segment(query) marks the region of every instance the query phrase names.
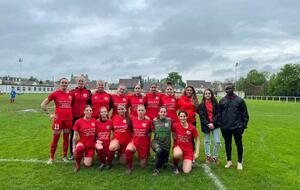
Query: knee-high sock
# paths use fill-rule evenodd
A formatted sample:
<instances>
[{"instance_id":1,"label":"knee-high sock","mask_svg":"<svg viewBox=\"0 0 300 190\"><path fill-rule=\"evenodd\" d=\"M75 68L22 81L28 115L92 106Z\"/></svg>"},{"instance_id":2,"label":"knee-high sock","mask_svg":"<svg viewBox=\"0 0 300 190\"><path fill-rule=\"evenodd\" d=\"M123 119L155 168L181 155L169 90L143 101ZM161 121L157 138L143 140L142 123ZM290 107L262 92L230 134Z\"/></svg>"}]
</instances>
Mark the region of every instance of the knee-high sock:
<instances>
[{"instance_id":1,"label":"knee-high sock","mask_svg":"<svg viewBox=\"0 0 300 190\"><path fill-rule=\"evenodd\" d=\"M113 151L109 151L108 149L108 155L107 162L108 164L112 164L112 160L113 162L115 152Z\"/></svg>"},{"instance_id":2,"label":"knee-high sock","mask_svg":"<svg viewBox=\"0 0 300 190\"><path fill-rule=\"evenodd\" d=\"M173 162L174 166L178 167L179 161L179 159L173 157Z\"/></svg>"},{"instance_id":3,"label":"knee-high sock","mask_svg":"<svg viewBox=\"0 0 300 190\"><path fill-rule=\"evenodd\" d=\"M84 155L85 147L83 146L77 146L75 150L76 165L76 167L79 167L80 165L80 163Z\"/></svg>"},{"instance_id":4,"label":"knee-high sock","mask_svg":"<svg viewBox=\"0 0 300 190\"><path fill-rule=\"evenodd\" d=\"M69 133L63 133L63 156L66 157L67 156L69 141Z\"/></svg>"},{"instance_id":5,"label":"knee-high sock","mask_svg":"<svg viewBox=\"0 0 300 190\"><path fill-rule=\"evenodd\" d=\"M105 152L104 149L98 149L97 151L98 159L101 164L105 164L106 158Z\"/></svg>"},{"instance_id":6,"label":"knee-high sock","mask_svg":"<svg viewBox=\"0 0 300 190\"><path fill-rule=\"evenodd\" d=\"M56 150L57 146L60 136L60 134L53 134L53 136L50 148L50 159L54 159L54 157Z\"/></svg>"},{"instance_id":7,"label":"knee-high sock","mask_svg":"<svg viewBox=\"0 0 300 190\"><path fill-rule=\"evenodd\" d=\"M126 157L126 158L128 169L132 169L133 156L133 152L131 150L127 150L125 151Z\"/></svg>"}]
</instances>

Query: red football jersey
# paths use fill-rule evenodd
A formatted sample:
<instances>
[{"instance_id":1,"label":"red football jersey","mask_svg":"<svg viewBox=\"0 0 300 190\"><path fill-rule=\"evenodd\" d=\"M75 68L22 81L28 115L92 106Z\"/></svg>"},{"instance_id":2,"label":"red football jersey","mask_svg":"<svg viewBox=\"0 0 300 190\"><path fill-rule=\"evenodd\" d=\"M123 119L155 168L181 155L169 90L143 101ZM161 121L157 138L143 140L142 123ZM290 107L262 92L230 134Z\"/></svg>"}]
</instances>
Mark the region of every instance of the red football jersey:
<instances>
[{"instance_id":1,"label":"red football jersey","mask_svg":"<svg viewBox=\"0 0 300 190\"><path fill-rule=\"evenodd\" d=\"M55 103L55 113L57 116L59 120L72 120L72 97L69 91L64 92L59 89L53 92L48 96L48 100L51 101L53 100Z\"/></svg>"},{"instance_id":2,"label":"red football jersey","mask_svg":"<svg viewBox=\"0 0 300 190\"><path fill-rule=\"evenodd\" d=\"M137 119L139 118L132 117L131 120L132 120L133 128L133 136L132 140L135 145L144 146L149 146L149 134L151 130L152 122L151 120L145 120L147 119L141 120Z\"/></svg>"},{"instance_id":3,"label":"red football jersey","mask_svg":"<svg viewBox=\"0 0 300 190\"><path fill-rule=\"evenodd\" d=\"M172 128L172 132L174 132L175 133L174 146L179 146L182 150L187 151L193 151L192 137L196 138L199 136L195 126L191 125L193 124L188 124L188 127L186 128L183 127L181 123L175 123Z\"/></svg>"},{"instance_id":4,"label":"red football jersey","mask_svg":"<svg viewBox=\"0 0 300 190\"><path fill-rule=\"evenodd\" d=\"M135 117L136 117L138 116L137 111L137 106L140 105L144 105L146 104L146 100L145 97L141 96L137 96L133 95L134 96L129 96L130 113L130 114Z\"/></svg>"},{"instance_id":5,"label":"red football jersey","mask_svg":"<svg viewBox=\"0 0 300 190\"><path fill-rule=\"evenodd\" d=\"M154 93L156 94L151 93L147 93L146 96L146 113L148 117L152 120L156 117L158 116L159 109L161 105L161 96L163 96L159 93Z\"/></svg>"},{"instance_id":6,"label":"red football jersey","mask_svg":"<svg viewBox=\"0 0 300 190\"><path fill-rule=\"evenodd\" d=\"M96 139L96 119L93 118L89 120L85 120L84 118L81 118L77 120L74 125L73 130L78 132L80 137L79 141L77 142L81 142L84 146L88 147L93 148L95 147Z\"/></svg>"},{"instance_id":7,"label":"red football jersey","mask_svg":"<svg viewBox=\"0 0 300 190\"><path fill-rule=\"evenodd\" d=\"M91 97L90 98L91 94L90 91L85 88L79 88L77 87L70 92L72 96L72 111L73 117L83 117L84 115L84 110L88 102L88 101Z\"/></svg>"},{"instance_id":8,"label":"red football jersey","mask_svg":"<svg viewBox=\"0 0 300 190\"><path fill-rule=\"evenodd\" d=\"M131 131L129 130L125 116L123 116L115 115L112 119L113 126L112 129L114 133L113 135L113 139L117 139L119 142L119 144L128 144L130 142L131 138Z\"/></svg>"},{"instance_id":9,"label":"red football jersey","mask_svg":"<svg viewBox=\"0 0 300 190\"><path fill-rule=\"evenodd\" d=\"M172 96L167 95L163 95L165 96L162 96L162 106L165 106L167 109L167 117L171 118L174 122L179 122L179 120L177 114L177 101L175 95L170 95Z\"/></svg>"},{"instance_id":10,"label":"red football jersey","mask_svg":"<svg viewBox=\"0 0 300 190\"><path fill-rule=\"evenodd\" d=\"M187 122L191 124L195 122L196 122L196 118L195 117L196 113L195 110L195 106L192 98L190 97L184 96L184 95L182 96L178 99L177 104L178 110L182 110L187 112L188 114Z\"/></svg>"},{"instance_id":11,"label":"red football jersey","mask_svg":"<svg viewBox=\"0 0 300 190\"><path fill-rule=\"evenodd\" d=\"M112 119L114 115L117 115L118 111L117 113L117 108L119 104L125 104L126 106L126 110L128 110L129 104L129 100L127 95L121 95L114 94L112 95L113 107L112 117L111 117Z\"/></svg>"},{"instance_id":12,"label":"red football jersey","mask_svg":"<svg viewBox=\"0 0 300 190\"><path fill-rule=\"evenodd\" d=\"M104 122L97 120L96 123L96 131L97 139L103 141L110 141L111 132L112 128L112 121L110 120L108 120Z\"/></svg>"},{"instance_id":13,"label":"red football jersey","mask_svg":"<svg viewBox=\"0 0 300 190\"><path fill-rule=\"evenodd\" d=\"M92 117L94 118L98 118L100 113L100 108L102 107L106 107L109 113L111 99L111 95L109 93L105 92L97 92L96 90L95 94L92 94L92 99L91 97L92 103L92 108L93 112Z\"/></svg>"}]
</instances>

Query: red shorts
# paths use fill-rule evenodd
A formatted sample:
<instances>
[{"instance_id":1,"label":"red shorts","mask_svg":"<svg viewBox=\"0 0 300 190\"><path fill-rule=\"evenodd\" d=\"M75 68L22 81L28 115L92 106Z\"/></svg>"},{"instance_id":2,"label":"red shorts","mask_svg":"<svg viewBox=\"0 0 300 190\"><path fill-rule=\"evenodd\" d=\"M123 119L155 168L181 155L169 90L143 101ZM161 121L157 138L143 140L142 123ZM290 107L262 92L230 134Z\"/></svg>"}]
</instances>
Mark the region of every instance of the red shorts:
<instances>
[{"instance_id":1,"label":"red shorts","mask_svg":"<svg viewBox=\"0 0 300 190\"><path fill-rule=\"evenodd\" d=\"M141 159L147 159L149 155L150 145L151 144L146 145L142 144L139 145L134 143L135 142L132 142L136 148L136 149L138 153L138 158Z\"/></svg>"},{"instance_id":2,"label":"red shorts","mask_svg":"<svg viewBox=\"0 0 300 190\"><path fill-rule=\"evenodd\" d=\"M87 157L92 158L94 156L95 148L85 146L80 142L79 143L77 143L76 147L77 149L78 144L80 143L81 145L78 146L84 146L84 148L85 149L84 152L84 157Z\"/></svg>"},{"instance_id":3,"label":"red shorts","mask_svg":"<svg viewBox=\"0 0 300 190\"><path fill-rule=\"evenodd\" d=\"M72 120L64 120L54 119L53 122L52 126L52 130L56 130L71 129L72 127Z\"/></svg>"},{"instance_id":4,"label":"red shorts","mask_svg":"<svg viewBox=\"0 0 300 190\"><path fill-rule=\"evenodd\" d=\"M125 154L126 148L129 143L130 142L126 143L119 143L120 146L120 149L118 150L119 154ZM118 139L114 138L110 141L115 140L117 140L119 142Z\"/></svg>"},{"instance_id":5,"label":"red shorts","mask_svg":"<svg viewBox=\"0 0 300 190\"><path fill-rule=\"evenodd\" d=\"M183 154L183 160L189 160L193 161L194 159L194 151L192 150L186 150L182 149L179 145L178 147L182 150ZM176 147L175 145L174 149Z\"/></svg>"}]
</instances>

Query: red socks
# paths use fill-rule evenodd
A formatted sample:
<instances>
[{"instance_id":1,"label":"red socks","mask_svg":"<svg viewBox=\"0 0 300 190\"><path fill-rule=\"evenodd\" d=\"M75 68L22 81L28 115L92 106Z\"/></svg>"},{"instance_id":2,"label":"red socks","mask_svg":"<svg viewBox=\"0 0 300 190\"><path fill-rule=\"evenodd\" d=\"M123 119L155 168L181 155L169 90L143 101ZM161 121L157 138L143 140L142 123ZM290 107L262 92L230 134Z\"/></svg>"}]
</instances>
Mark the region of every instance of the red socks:
<instances>
[{"instance_id":1,"label":"red socks","mask_svg":"<svg viewBox=\"0 0 300 190\"><path fill-rule=\"evenodd\" d=\"M131 150L127 150L127 148L125 152L126 158L128 169L132 169L133 157L133 152Z\"/></svg>"},{"instance_id":2,"label":"red socks","mask_svg":"<svg viewBox=\"0 0 300 190\"><path fill-rule=\"evenodd\" d=\"M98 151L97 149L98 159L101 164L105 164L106 160L106 155L104 149L99 149Z\"/></svg>"},{"instance_id":3,"label":"red socks","mask_svg":"<svg viewBox=\"0 0 300 190\"><path fill-rule=\"evenodd\" d=\"M53 134L52 142L50 148L50 159L54 159L54 157L56 150L57 146L60 136L60 134Z\"/></svg>"},{"instance_id":4,"label":"red socks","mask_svg":"<svg viewBox=\"0 0 300 190\"><path fill-rule=\"evenodd\" d=\"M108 150L108 154L107 163L111 165L114 158L115 152L111 151Z\"/></svg>"},{"instance_id":5,"label":"red socks","mask_svg":"<svg viewBox=\"0 0 300 190\"><path fill-rule=\"evenodd\" d=\"M80 167L80 163L84 155L85 147L81 145L80 145L76 147L75 152L76 166L76 167Z\"/></svg>"},{"instance_id":6,"label":"red socks","mask_svg":"<svg viewBox=\"0 0 300 190\"><path fill-rule=\"evenodd\" d=\"M66 157L67 156L69 141L69 133L63 133L63 156Z\"/></svg>"}]
</instances>

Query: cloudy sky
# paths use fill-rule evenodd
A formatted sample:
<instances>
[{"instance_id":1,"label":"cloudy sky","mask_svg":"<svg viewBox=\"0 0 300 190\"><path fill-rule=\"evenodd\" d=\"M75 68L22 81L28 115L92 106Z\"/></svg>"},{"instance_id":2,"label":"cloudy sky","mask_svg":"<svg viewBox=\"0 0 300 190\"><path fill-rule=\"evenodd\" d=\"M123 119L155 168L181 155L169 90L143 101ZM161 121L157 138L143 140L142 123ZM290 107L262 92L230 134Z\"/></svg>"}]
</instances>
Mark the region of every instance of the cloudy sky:
<instances>
[{"instance_id":1,"label":"cloudy sky","mask_svg":"<svg viewBox=\"0 0 300 190\"><path fill-rule=\"evenodd\" d=\"M234 64L239 61L238 76L243 76L252 68L260 71L277 72L285 63L300 63L300 0L279 1L269 0L257 1L235 0L185 1L181 0L128 0L124 1L108 0L104 1L98 0L79 1L73 0L22 0L0 0L0 76L6 75L19 76L19 67L18 58L22 56L22 77L34 76L40 79L49 79L85 73L92 79L104 79L108 81L117 81L117 79L140 75L144 77L152 77L161 78L166 77L168 72L175 71L180 73L184 80L191 79L198 79L211 81L229 78L234 78Z\"/></svg>"}]
</instances>

